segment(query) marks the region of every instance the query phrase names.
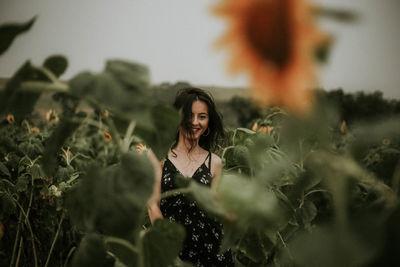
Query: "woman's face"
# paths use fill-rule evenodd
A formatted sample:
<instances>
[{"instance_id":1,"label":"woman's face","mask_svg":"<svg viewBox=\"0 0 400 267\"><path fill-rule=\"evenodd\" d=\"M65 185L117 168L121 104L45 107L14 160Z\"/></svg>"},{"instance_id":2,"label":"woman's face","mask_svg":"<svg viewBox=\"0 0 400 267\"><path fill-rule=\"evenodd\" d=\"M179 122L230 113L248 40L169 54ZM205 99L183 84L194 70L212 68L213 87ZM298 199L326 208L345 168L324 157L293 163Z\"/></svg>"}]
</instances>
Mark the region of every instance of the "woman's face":
<instances>
[{"instance_id":1,"label":"woman's face","mask_svg":"<svg viewBox=\"0 0 400 267\"><path fill-rule=\"evenodd\" d=\"M202 101L198 100L197 100L193 102L192 107L191 122L193 137L195 140L199 140L201 135L206 131L207 131L209 120L208 108L206 103Z\"/></svg>"}]
</instances>

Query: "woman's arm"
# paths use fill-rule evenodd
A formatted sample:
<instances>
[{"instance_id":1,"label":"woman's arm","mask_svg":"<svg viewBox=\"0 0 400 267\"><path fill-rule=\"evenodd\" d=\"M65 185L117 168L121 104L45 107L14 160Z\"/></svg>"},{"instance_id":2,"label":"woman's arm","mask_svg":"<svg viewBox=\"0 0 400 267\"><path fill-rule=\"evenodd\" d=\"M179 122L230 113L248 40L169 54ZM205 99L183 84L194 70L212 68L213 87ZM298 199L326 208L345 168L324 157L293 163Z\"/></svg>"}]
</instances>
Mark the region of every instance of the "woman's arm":
<instances>
[{"instance_id":1,"label":"woman's arm","mask_svg":"<svg viewBox=\"0 0 400 267\"><path fill-rule=\"evenodd\" d=\"M222 173L222 161L220 157L213 153L212 155L211 166L211 174L213 178L212 181L211 186L214 187L217 185Z\"/></svg>"},{"instance_id":2,"label":"woman's arm","mask_svg":"<svg viewBox=\"0 0 400 267\"><path fill-rule=\"evenodd\" d=\"M160 219L163 218L159 205L159 198L161 194L161 185L162 167L162 163L159 162L157 158L152 151L153 150L149 150L147 154L147 155L153 166L154 170L154 183L153 192L149 200L148 201L148 212L150 219L151 223L153 224L156 219Z\"/></svg>"}]
</instances>

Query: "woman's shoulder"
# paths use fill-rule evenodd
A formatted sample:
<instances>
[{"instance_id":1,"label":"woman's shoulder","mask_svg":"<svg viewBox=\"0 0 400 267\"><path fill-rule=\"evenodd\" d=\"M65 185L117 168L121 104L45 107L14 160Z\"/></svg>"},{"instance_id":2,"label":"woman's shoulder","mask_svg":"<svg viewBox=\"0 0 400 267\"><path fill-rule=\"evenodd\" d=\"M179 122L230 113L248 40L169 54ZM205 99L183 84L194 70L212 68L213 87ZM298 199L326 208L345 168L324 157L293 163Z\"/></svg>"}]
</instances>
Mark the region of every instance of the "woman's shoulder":
<instances>
[{"instance_id":1,"label":"woman's shoulder","mask_svg":"<svg viewBox=\"0 0 400 267\"><path fill-rule=\"evenodd\" d=\"M214 171L218 171L222 169L222 161L220 157L216 154L215 153L211 153L211 169Z\"/></svg>"},{"instance_id":2,"label":"woman's shoulder","mask_svg":"<svg viewBox=\"0 0 400 267\"><path fill-rule=\"evenodd\" d=\"M218 164L222 164L222 161L220 157L216 154L211 152L211 155L212 163Z\"/></svg>"}]
</instances>

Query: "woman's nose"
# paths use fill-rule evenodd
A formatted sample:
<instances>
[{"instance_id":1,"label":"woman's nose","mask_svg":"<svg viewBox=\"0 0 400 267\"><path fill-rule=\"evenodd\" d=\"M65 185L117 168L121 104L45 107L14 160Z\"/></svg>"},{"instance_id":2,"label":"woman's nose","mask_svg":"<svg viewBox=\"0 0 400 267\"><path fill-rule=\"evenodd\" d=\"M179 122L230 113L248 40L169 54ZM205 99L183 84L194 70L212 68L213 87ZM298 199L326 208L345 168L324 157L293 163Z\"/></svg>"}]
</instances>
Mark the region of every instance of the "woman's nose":
<instances>
[{"instance_id":1,"label":"woman's nose","mask_svg":"<svg viewBox=\"0 0 400 267\"><path fill-rule=\"evenodd\" d=\"M193 116L192 119L192 124L195 125L198 123L198 119L197 116Z\"/></svg>"}]
</instances>

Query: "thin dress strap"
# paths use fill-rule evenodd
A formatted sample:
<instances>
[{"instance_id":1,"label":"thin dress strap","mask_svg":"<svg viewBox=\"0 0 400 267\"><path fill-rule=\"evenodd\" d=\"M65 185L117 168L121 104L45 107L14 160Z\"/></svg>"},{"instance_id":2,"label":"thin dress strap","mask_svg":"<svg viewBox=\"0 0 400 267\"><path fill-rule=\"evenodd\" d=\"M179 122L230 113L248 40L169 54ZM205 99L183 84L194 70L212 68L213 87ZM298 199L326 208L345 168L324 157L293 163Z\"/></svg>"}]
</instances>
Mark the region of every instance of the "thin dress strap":
<instances>
[{"instance_id":1,"label":"thin dress strap","mask_svg":"<svg viewBox=\"0 0 400 267\"><path fill-rule=\"evenodd\" d=\"M211 153L210 151L204 162L208 159L207 158L209 159L208 168L210 171L211 169Z\"/></svg>"}]
</instances>

